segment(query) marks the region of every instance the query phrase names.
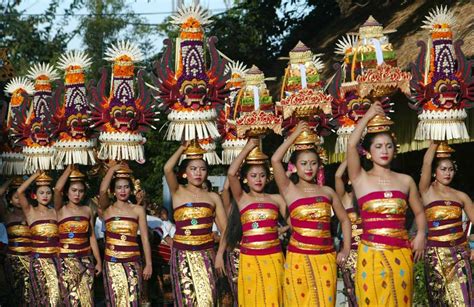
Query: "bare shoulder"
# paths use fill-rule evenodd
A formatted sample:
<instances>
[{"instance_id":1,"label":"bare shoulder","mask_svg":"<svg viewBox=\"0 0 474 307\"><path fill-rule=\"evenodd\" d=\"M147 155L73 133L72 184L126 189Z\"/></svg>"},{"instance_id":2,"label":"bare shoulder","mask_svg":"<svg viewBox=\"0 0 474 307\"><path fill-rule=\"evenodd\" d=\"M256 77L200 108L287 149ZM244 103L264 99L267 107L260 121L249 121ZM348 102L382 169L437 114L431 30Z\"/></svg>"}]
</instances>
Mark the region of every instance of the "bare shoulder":
<instances>
[{"instance_id":1,"label":"bare shoulder","mask_svg":"<svg viewBox=\"0 0 474 307\"><path fill-rule=\"evenodd\" d=\"M133 212L139 216L140 215L145 214L145 208L142 206L140 206L135 204L131 207L133 208Z\"/></svg>"},{"instance_id":2,"label":"bare shoulder","mask_svg":"<svg viewBox=\"0 0 474 307\"><path fill-rule=\"evenodd\" d=\"M209 195L212 200L214 203L216 205L221 203L221 199L219 195L215 192L209 192Z\"/></svg>"},{"instance_id":3,"label":"bare shoulder","mask_svg":"<svg viewBox=\"0 0 474 307\"><path fill-rule=\"evenodd\" d=\"M323 192L326 196L335 197L336 193L335 193L334 189L330 188L332 187L326 186L322 186L321 188Z\"/></svg>"},{"instance_id":4,"label":"bare shoulder","mask_svg":"<svg viewBox=\"0 0 474 307\"><path fill-rule=\"evenodd\" d=\"M406 174L396 172L392 172L397 179L398 180L404 184L404 185L408 185L415 184L415 182L412 177Z\"/></svg>"},{"instance_id":5,"label":"bare shoulder","mask_svg":"<svg viewBox=\"0 0 474 307\"><path fill-rule=\"evenodd\" d=\"M275 203L280 204L284 204L285 202L284 198L279 194L269 194L270 197Z\"/></svg>"},{"instance_id":6,"label":"bare shoulder","mask_svg":"<svg viewBox=\"0 0 474 307\"><path fill-rule=\"evenodd\" d=\"M459 190L453 189L456 195L460 196L459 197L462 201L464 205L472 204L472 200L468 194Z\"/></svg>"}]
</instances>

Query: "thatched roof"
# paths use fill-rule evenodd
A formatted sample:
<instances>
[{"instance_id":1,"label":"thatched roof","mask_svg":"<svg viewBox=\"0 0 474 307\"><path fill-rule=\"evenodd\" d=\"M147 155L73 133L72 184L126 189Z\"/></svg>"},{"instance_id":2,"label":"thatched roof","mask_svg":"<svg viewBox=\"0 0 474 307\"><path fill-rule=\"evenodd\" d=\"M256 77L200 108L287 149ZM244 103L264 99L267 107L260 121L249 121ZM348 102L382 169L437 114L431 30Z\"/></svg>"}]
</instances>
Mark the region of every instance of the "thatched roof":
<instances>
[{"instance_id":1,"label":"thatched roof","mask_svg":"<svg viewBox=\"0 0 474 307\"><path fill-rule=\"evenodd\" d=\"M365 7L353 6L345 16L340 16L315 33L314 37L306 44L315 52L324 53L323 59L326 65L326 69L323 73L324 77L329 78L334 72L332 65L341 59L334 54L335 45L338 39L347 32L356 32L361 24L367 19L369 15L373 15L386 29L397 29L397 32L387 35L397 54L398 63L401 68L407 69L409 63L415 60L418 55L419 50L416 44L418 40L427 40L430 32L421 28L422 22L427 14L435 7L434 1L416 0L404 6L395 1L383 8L372 4ZM398 94L391 99L395 104L395 112L391 115L395 123L394 130L401 145L401 153L424 148L429 143L415 142L413 138L418 121L416 112L408 108L407 99L402 94ZM453 28L454 39L464 39L464 44L462 48L467 57L473 57L474 51L474 1L468 1L447 5L453 9L457 23ZM467 122L468 130L472 141L474 141L474 110L470 110ZM333 135L327 138L326 148L333 153L335 136ZM331 162L339 161L343 156L336 156L332 154L330 158Z\"/></svg>"}]
</instances>

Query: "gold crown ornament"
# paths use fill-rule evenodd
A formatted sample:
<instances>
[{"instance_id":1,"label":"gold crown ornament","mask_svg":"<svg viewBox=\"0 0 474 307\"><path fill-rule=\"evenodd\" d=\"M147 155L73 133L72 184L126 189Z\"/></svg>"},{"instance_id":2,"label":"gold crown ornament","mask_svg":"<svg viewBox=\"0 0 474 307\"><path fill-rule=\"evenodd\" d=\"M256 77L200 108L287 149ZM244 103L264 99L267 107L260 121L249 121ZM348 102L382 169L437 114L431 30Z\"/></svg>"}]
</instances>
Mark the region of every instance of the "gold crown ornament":
<instances>
[{"instance_id":1,"label":"gold crown ornament","mask_svg":"<svg viewBox=\"0 0 474 307\"><path fill-rule=\"evenodd\" d=\"M126 165L121 165L121 167L116 171L115 172L115 178L131 178L133 173L133 171Z\"/></svg>"},{"instance_id":2,"label":"gold crown ornament","mask_svg":"<svg viewBox=\"0 0 474 307\"><path fill-rule=\"evenodd\" d=\"M249 164L253 164L257 165L261 164L265 164L268 159L268 156L261 151L260 146L257 146L248 154L245 160L246 163Z\"/></svg>"},{"instance_id":3,"label":"gold crown ornament","mask_svg":"<svg viewBox=\"0 0 474 307\"><path fill-rule=\"evenodd\" d=\"M450 158L452 153L453 153L456 151L448 145L447 142L443 141L441 142L440 142L436 150L436 157L439 158Z\"/></svg>"},{"instance_id":4,"label":"gold crown ornament","mask_svg":"<svg viewBox=\"0 0 474 307\"><path fill-rule=\"evenodd\" d=\"M367 133L372 133L385 132L390 131L390 126L394 124L395 123L388 118L389 117L378 115L377 115L369 121L367 125Z\"/></svg>"},{"instance_id":5,"label":"gold crown ornament","mask_svg":"<svg viewBox=\"0 0 474 307\"><path fill-rule=\"evenodd\" d=\"M308 130L304 130L304 131L300 133L293 143L295 151L296 150L305 150L315 148L316 144L320 142L318 135L316 134L312 131Z\"/></svg>"},{"instance_id":6,"label":"gold crown ornament","mask_svg":"<svg viewBox=\"0 0 474 307\"><path fill-rule=\"evenodd\" d=\"M71 182L76 182L81 181L81 182L85 181L86 175L80 172L78 169L74 168L73 169L68 177Z\"/></svg>"},{"instance_id":7,"label":"gold crown ornament","mask_svg":"<svg viewBox=\"0 0 474 307\"><path fill-rule=\"evenodd\" d=\"M191 140L188 146L184 152L186 159L203 159L204 155L206 152L200 145L198 141L199 140L194 139L192 140Z\"/></svg>"},{"instance_id":8,"label":"gold crown ornament","mask_svg":"<svg viewBox=\"0 0 474 307\"><path fill-rule=\"evenodd\" d=\"M41 172L41 173L35 180L36 185L39 186L50 186L53 180L53 179L44 172Z\"/></svg>"}]
</instances>

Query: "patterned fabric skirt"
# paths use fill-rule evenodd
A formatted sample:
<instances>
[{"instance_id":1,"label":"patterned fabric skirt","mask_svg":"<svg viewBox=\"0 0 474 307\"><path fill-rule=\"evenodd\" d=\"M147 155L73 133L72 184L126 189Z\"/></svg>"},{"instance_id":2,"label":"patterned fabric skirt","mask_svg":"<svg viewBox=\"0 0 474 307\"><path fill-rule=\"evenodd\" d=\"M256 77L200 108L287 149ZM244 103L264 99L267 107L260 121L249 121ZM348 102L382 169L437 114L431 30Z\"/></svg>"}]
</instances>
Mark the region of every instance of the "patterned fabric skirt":
<instances>
[{"instance_id":1,"label":"patterned fabric skirt","mask_svg":"<svg viewBox=\"0 0 474 307\"><path fill-rule=\"evenodd\" d=\"M231 290L234 302L233 306L238 306L238 280L239 266L240 250L237 246L233 251L226 253L226 273Z\"/></svg>"},{"instance_id":2,"label":"patterned fabric skirt","mask_svg":"<svg viewBox=\"0 0 474 307\"><path fill-rule=\"evenodd\" d=\"M455 247L427 247L425 254L425 272L428 295L430 306L474 306L472 282L472 274L470 262L469 251L463 246Z\"/></svg>"},{"instance_id":3,"label":"patterned fabric skirt","mask_svg":"<svg viewBox=\"0 0 474 307\"><path fill-rule=\"evenodd\" d=\"M351 307L357 306L355 287L356 268L357 264L357 250L351 249L348 257L345 263L341 268L342 275L344 283L344 291L347 298L348 305Z\"/></svg>"},{"instance_id":4,"label":"patterned fabric skirt","mask_svg":"<svg viewBox=\"0 0 474 307\"><path fill-rule=\"evenodd\" d=\"M238 282L238 302L239 306L281 306L283 302L283 282L284 272L283 268L284 260L283 252L267 255L252 255L240 254L240 264Z\"/></svg>"},{"instance_id":5,"label":"patterned fabric skirt","mask_svg":"<svg viewBox=\"0 0 474 307\"><path fill-rule=\"evenodd\" d=\"M137 261L131 262L114 262L104 261L104 268L103 272L104 278L104 285L106 297L106 302L107 306L128 306L139 307L142 299L142 268L141 263Z\"/></svg>"},{"instance_id":6,"label":"patterned fabric skirt","mask_svg":"<svg viewBox=\"0 0 474 307\"><path fill-rule=\"evenodd\" d=\"M86 256L84 257L76 257L60 258L58 269L58 271L60 278L60 288L64 306L93 306L93 295L94 269L94 264L91 256Z\"/></svg>"},{"instance_id":7,"label":"patterned fabric skirt","mask_svg":"<svg viewBox=\"0 0 474 307\"><path fill-rule=\"evenodd\" d=\"M288 251L285 265L284 282L284 298L285 302L284 306L334 306L336 301L337 271L335 253L315 254L301 254Z\"/></svg>"},{"instance_id":8,"label":"patterned fabric skirt","mask_svg":"<svg viewBox=\"0 0 474 307\"><path fill-rule=\"evenodd\" d=\"M31 288L29 272L30 268L30 255L19 255L7 254L5 264L5 269L7 281L10 286L12 291L9 296L9 305L14 306L27 306L30 301L30 296Z\"/></svg>"},{"instance_id":9,"label":"patterned fabric skirt","mask_svg":"<svg viewBox=\"0 0 474 307\"><path fill-rule=\"evenodd\" d=\"M358 257L356 273L356 295L359 306L411 306L413 294L413 280L414 280L412 251L407 248L387 249L371 247L360 243L358 250Z\"/></svg>"},{"instance_id":10,"label":"patterned fabric skirt","mask_svg":"<svg viewBox=\"0 0 474 307\"><path fill-rule=\"evenodd\" d=\"M32 293L31 301L31 305L36 306L58 306L61 304L60 289L57 268L59 264L59 258L38 258L32 257L30 261L30 277Z\"/></svg>"},{"instance_id":11,"label":"patterned fabric skirt","mask_svg":"<svg viewBox=\"0 0 474 307\"><path fill-rule=\"evenodd\" d=\"M171 271L174 297L175 301L175 306L195 306L202 307L215 306L217 301L216 280L216 275L214 265L215 254L214 249L210 249L197 251L179 250L172 247L171 260Z\"/></svg>"}]
</instances>

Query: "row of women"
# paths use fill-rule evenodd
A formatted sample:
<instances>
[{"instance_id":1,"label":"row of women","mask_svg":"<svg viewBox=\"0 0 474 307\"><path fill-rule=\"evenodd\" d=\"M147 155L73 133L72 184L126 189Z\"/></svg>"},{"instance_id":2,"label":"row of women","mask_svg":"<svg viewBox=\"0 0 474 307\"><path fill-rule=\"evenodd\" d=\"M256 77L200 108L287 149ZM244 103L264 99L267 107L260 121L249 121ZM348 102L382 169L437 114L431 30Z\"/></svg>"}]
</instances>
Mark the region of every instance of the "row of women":
<instances>
[{"instance_id":1,"label":"row of women","mask_svg":"<svg viewBox=\"0 0 474 307\"><path fill-rule=\"evenodd\" d=\"M346 292L350 306L364 305L408 306L413 302L413 262L424 259L430 302L433 306L474 306L469 252L461 222L462 210L474 222L472 201L466 194L449 187L456 169L451 159L435 159L436 144L431 145L425 155L419 189L411 177L392 171L390 165L396 153L395 140L389 132L368 133L361 144L373 166L368 170L362 169L358 147L369 119L384 113L379 103L375 103L359 122L349 140L347 154L347 170L353 192L346 192L342 181L337 179L336 190L316 182L322 162L313 146L296 146L289 160L296 168L288 175L281 160L300 134L309 128L305 122L300 122L293 133L284 141L271 158L274 179L281 194L264 193L270 174L267 161L249 159L249 154L260 143L252 138L228 169L228 179L232 200L225 192L222 197L202 187L208 173L208 167L201 152L192 153L186 144L179 147L164 167L166 180L171 191L176 232L173 239L171 260L172 282L176 306L213 306L217 304L217 276L226 272L232 284L236 275L235 291L236 305L243 306L333 306L336 302L337 265L342 271ZM108 306L138 306L142 298L141 283L152 275L151 255L144 208L131 203L129 199L133 189L130 170L121 164L112 164L101 183L99 197L106 228L105 258L102 263L92 228L93 215L88 206L82 206L86 187L84 176L69 166L57 182L53 194L51 178L39 173L32 175L15 190L13 182L5 196L10 205L2 212L9 236L8 266L18 305L60 306L91 306L94 275L103 271ZM336 255L330 228L331 211L335 213L341 225L344 241ZM291 226L291 236L285 257L280 243L278 222L280 215ZM410 237L405 227L408 205L414 212L417 234ZM212 228L214 221L223 235L216 252ZM29 199L25 193L32 182L37 183ZM184 152L188 157L180 163L178 173L173 170ZM345 168L344 163L335 175L340 178ZM141 234L142 252L136 236L139 230ZM352 203L357 194L357 205Z\"/></svg>"}]
</instances>

